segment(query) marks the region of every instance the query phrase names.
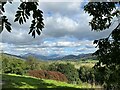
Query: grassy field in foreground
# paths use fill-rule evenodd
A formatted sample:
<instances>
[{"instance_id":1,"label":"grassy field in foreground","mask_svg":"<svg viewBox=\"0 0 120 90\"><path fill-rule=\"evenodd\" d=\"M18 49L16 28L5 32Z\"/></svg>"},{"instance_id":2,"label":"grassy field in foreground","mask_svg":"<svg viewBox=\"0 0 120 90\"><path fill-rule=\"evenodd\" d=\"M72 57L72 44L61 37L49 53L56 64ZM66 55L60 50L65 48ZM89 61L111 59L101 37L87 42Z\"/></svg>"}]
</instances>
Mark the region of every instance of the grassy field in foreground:
<instances>
[{"instance_id":1,"label":"grassy field in foreground","mask_svg":"<svg viewBox=\"0 0 120 90\"><path fill-rule=\"evenodd\" d=\"M63 82L52 80L50 80L40 79L28 76L24 76L12 74L4 75L6 74L2 75L2 79L3 83L2 88L68 88L66 87L75 88L98 88L101 86L91 86L90 84L86 83L82 83L79 85L67 84L69 83Z\"/></svg>"}]
</instances>

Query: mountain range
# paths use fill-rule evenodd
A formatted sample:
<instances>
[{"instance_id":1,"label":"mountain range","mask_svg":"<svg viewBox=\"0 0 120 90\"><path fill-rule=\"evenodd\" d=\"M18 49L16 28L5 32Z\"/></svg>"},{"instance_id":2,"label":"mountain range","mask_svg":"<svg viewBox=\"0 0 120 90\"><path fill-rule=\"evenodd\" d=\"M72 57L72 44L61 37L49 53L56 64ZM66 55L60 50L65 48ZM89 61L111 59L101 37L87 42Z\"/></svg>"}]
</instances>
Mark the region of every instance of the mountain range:
<instances>
[{"instance_id":1,"label":"mountain range","mask_svg":"<svg viewBox=\"0 0 120 90\"><path fill-rule=\"evenodd\" d=\"M29 56L33 56L38 59L47 60L71 60L84 59L96 59L96 56L92 56L92 53L85 54L73 55L64 55L64 56L57 54L55 54L47 56L42 55L38 54L37 54L27 53L29 54L25 54L20 57L27 58Z\"/></svg>"},{"instance_id":2,"label":"mountain range","mask_svg":"<svg viewBox=\"0 0 120 90\"><path fill-rule=\"evenodd\" d=\"M87 59L91 59L96 60L96 56L93 56L92 53L85 54L73 55L63 55L55 54L47 56L45 56L43 55L30 53L21 55L17 56L19 55L14 55L6 53L3 54L9 56L10 56L18 58L25 59L29 56L32 56L40 60L74 60L85 59L85 60Z\"/></svg>"}]
</instances>

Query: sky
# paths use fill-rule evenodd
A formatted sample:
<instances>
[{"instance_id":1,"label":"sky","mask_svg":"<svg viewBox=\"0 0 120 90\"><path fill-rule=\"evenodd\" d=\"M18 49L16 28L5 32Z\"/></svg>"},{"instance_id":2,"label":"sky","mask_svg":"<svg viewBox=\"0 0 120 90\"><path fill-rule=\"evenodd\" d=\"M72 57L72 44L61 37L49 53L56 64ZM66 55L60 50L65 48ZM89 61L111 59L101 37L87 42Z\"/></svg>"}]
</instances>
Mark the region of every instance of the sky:
<instances>
[{"instance_id":1,"label":"sky","mask_svg":"<svg viewBox=\"0 0 120 90\"><path fill-rule=\"evenodd\" d=\"M77 55L85 53L92 53L96 51L97 49L93 43L94 40L97 39L103 38L109 35L114 25L109 29L105 30L101 32L91 31L91 26L90 28L89 23L92 18L86 13L85 12L83 8L85 4L89 3L81 0L80 2L74 2L76 1L70 2L40 2L39 5L40 5L39 8L43 11L43 15L45 27L42 32L40 36L36 36L36 38L34 38L30 35L28 34L31 20L32 20L32 17L28 20L26 24L22 25L19 25L18 22L14 23L15 13L17 9L17 6L21 3L17 2L13 2L13 4L9 4L9 3L5 5L5 11L6 9L5 15L7 15L10 22L11 22L12 26L12 32L10 33L5 29L0 35L1 40L0 41L0 49L4 51L6 53L8 53L16 55L21 55L29 53L34 53L47 56L55 54L63 55L67 55L72 54Z\"/></svg>"}]
</instances>

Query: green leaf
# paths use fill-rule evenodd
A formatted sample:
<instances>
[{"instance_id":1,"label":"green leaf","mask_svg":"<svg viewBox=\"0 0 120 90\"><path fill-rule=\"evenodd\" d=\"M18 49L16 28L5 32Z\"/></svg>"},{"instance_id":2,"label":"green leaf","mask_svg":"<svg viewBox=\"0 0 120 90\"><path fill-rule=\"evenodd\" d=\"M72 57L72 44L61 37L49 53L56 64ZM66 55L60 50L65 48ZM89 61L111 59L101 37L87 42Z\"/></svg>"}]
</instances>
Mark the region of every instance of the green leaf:
<instances>
[{"instance_id":1,"label":"green leaf","mask_svg":"<svg viewBox=\"0 0 120 90\"><path fill-rule=\"evenodd\" d=\"M35 29L32 33L32 35L35 39Z\"/></svg>"},{"instance_id":2,"label":"green leaf","mask_svg":"<svg viewBox=\"0 0 120 90\"><path fill-rule=\"evenodd\" d=\"M16 17L14 21L14 22L18 21L19 17Z\"/></svg>"},{"instance_id":3,"label":"green leaf","mask_svg":"<svg viewBox=\"0 0 120 90\"><path fill-rule=\"evenodd\" d=\"M93 44L97 44L98 42L98 40L94 40Z\"/></svg>"},{"instance_id":4,"label":"green leaf","mask_svg":"<svg viewBox=\"0 0 120 90\"><path fill-rule=\"evenodd\" d=\"M29 34L34 30L32 28L31 28L28 34Z\"/></svg>"},{"instance_id":5,"label":"green leaf","mask_svg":"<svg viewBox=\"0 0 120 90\"><path fill-rule=\"evenodd\" d=\"M24 22L26 22L26 19L23 15Z\"/></svg>"},{"instance_id":6,"label":"green leaf","mask_svg":"<svg viewBox=\"0 0 120 90\"><path fill-rule=\"evenodd\" d=\"M36 31L39 36L41 33L38 29L37 29Z\"/></svg>"},{"instance_id":7,"label":"green leaf","mask_svg":"<svg viewBox=\"0 0 120 90\"><path fill-rule=\"evenodd\" d=\"M8 32L11 32L11 28L6 22L5 26Z\"/></svg>"},{"instance_id":8,"label":"green leaf","mask_svg":"<svg viewBox=\"0 0 120 90\"><path fill-rule=\"evenodd\" d=\"M23 21L22 17L20 17L19 22L21 24L23 24Z\"/></svg>"},{"instance_id":9,"label":"green leaf","mask_svg":"<svg viewBox=\"0 0 120 90\"><path fill-rule=\"evenodd\" d=\"M29 18L27 14L26 13L25 15L28 20Z\"/></svg>"}]
</instances>

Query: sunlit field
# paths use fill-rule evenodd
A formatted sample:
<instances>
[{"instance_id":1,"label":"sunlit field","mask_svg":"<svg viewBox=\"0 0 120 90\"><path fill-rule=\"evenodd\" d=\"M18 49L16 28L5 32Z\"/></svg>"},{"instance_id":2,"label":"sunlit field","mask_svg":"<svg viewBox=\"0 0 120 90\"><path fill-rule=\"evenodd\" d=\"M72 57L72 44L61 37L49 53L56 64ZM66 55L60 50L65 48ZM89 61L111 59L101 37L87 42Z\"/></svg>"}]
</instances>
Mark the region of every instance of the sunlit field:
<instances>
[{"instance_id":1,"label":"sunlit field","mask_svg":"<svg viewBox=\"0 0 120 90\"><path fill-rule=\"evenodd\" d=\"M100 88L100 86L94 86L93 84L93 86L87 83L82 83L78 85L69 84L65 82L56 81L54 80L40 79L29 76L24 76L13 74L4 74L2 78L3 82L3 86L1 87L6 88Z\"/></svg>"}]
</instances>

